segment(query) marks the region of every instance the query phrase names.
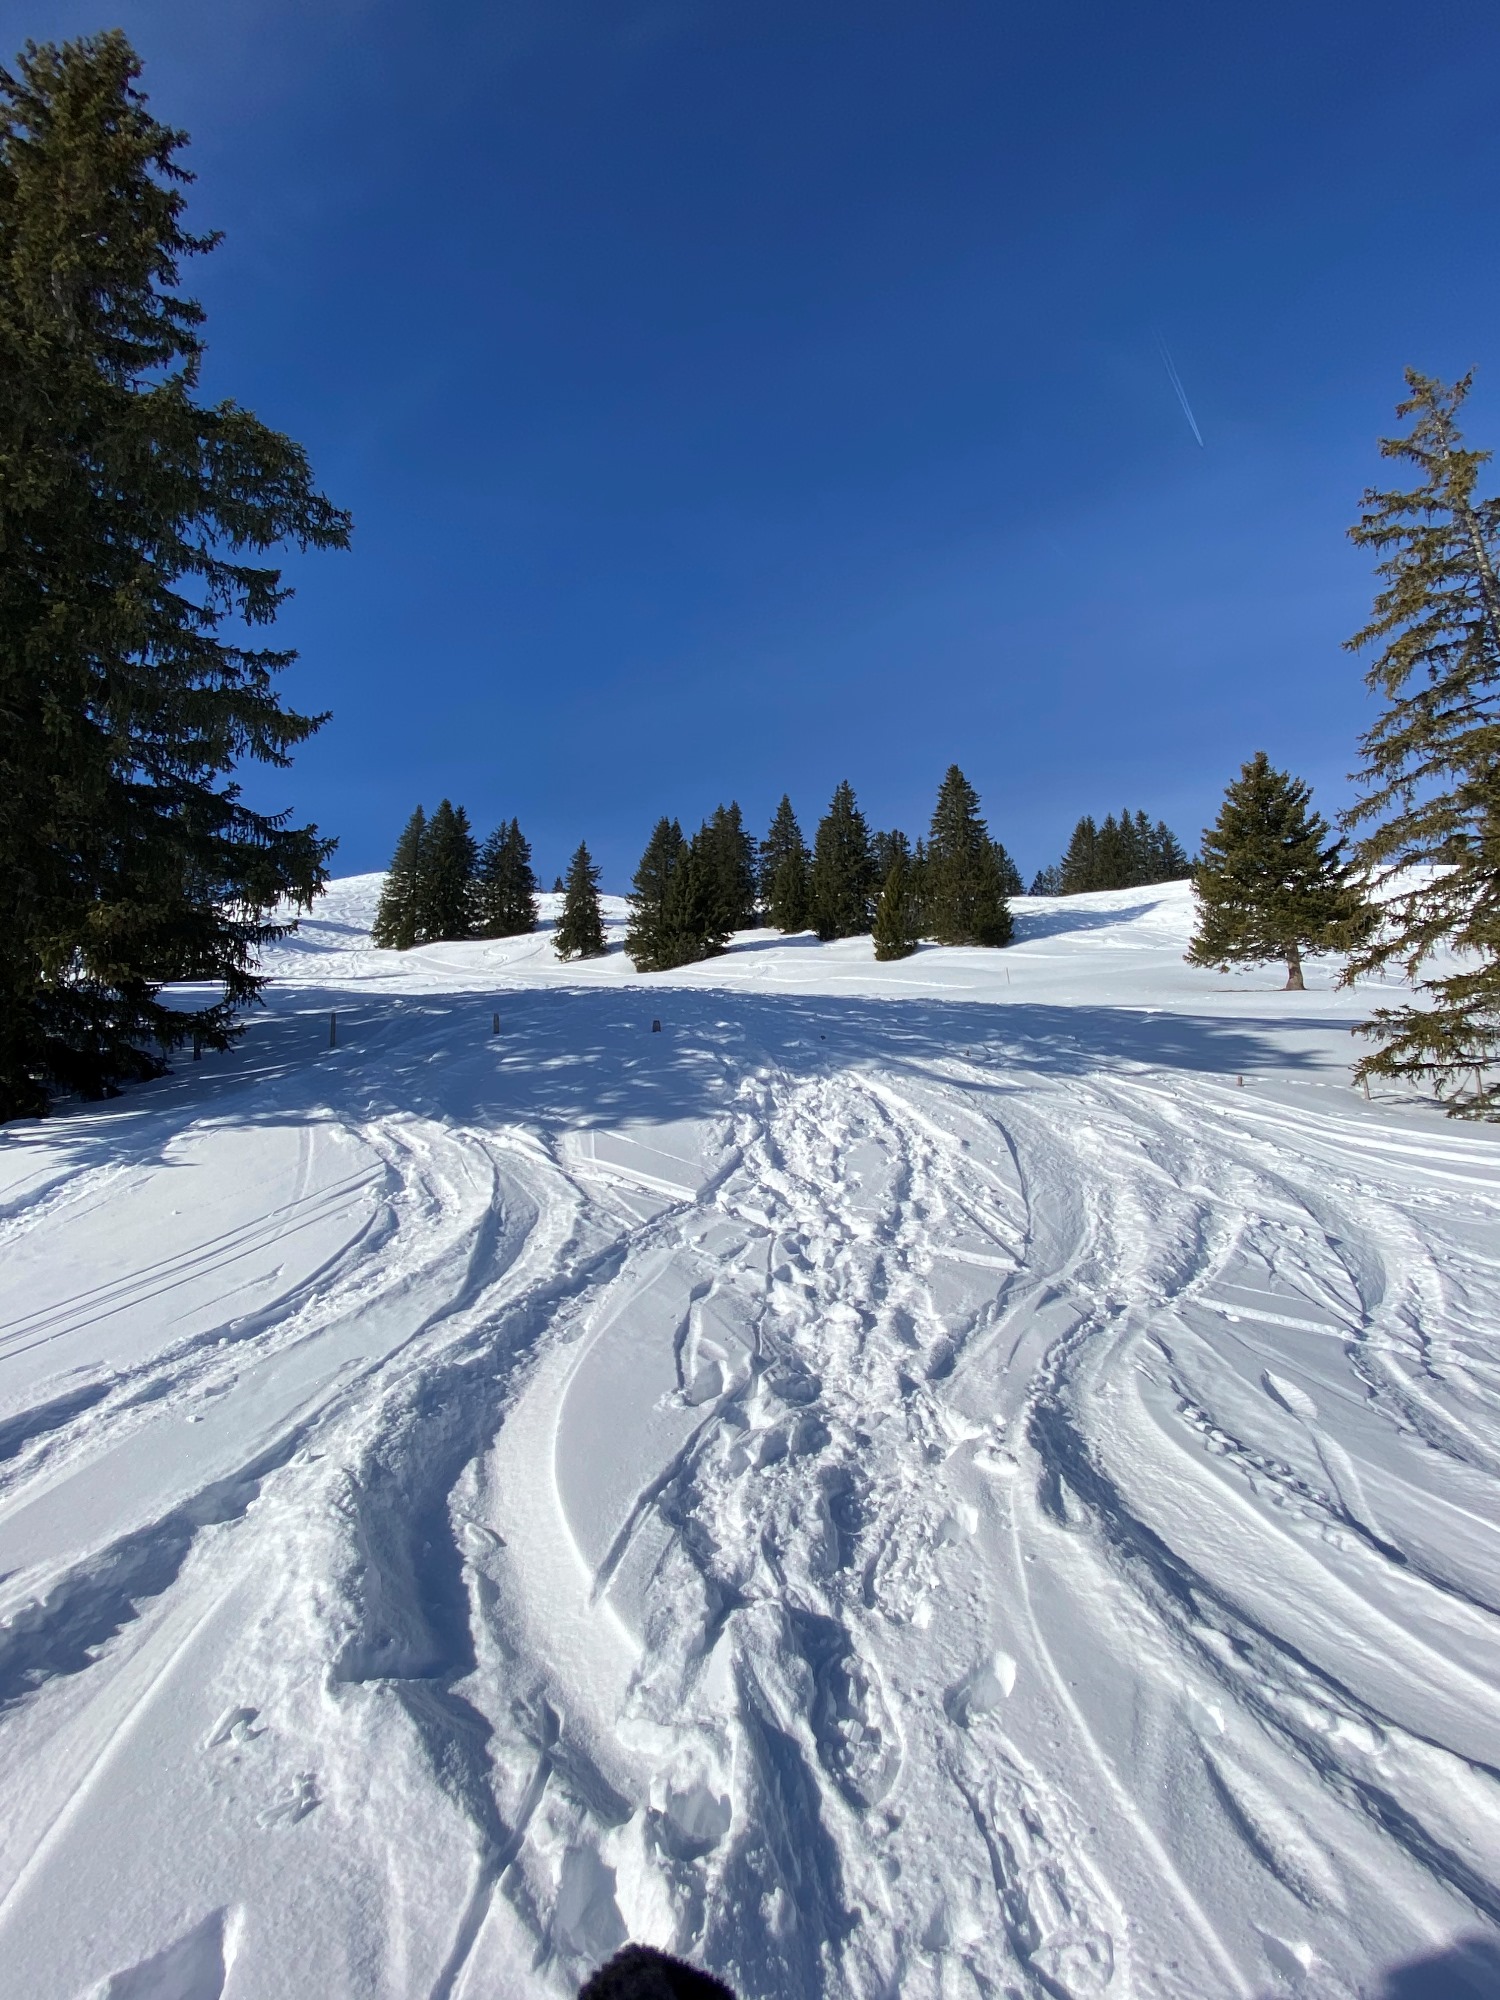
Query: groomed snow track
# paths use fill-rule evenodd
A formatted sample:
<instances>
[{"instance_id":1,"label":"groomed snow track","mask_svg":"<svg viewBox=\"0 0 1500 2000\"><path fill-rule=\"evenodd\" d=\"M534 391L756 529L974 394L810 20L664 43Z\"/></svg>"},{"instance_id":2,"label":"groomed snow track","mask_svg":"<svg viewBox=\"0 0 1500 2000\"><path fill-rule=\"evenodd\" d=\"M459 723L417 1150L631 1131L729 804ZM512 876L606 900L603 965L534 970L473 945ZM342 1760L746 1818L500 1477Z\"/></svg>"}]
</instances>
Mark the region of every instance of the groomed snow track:
<instances>
[{"instance_id":1,"label":"groomed snow track","mask_svg":"<svg viewBox=\"0 0 1500 2000\"><path fill-rule=\"evenodd\" d=\"M1348 1089L1350 997L1222 987L1182 968L1183 891L1028 906L1018 949L870 966L867 949L760 940L673 985L555 967L544 938L393 958L364 946L369 881L341 885L279 962L273 1007L242 1048L115 1103L0 1137L0 1992L29 2000L482 1999L566 1993L628 1934L689 1954L754 2000L806 1995L1154 2000L1500 1992L1500 1156L1494 1135Z\"/></svg>"}]
</instances>

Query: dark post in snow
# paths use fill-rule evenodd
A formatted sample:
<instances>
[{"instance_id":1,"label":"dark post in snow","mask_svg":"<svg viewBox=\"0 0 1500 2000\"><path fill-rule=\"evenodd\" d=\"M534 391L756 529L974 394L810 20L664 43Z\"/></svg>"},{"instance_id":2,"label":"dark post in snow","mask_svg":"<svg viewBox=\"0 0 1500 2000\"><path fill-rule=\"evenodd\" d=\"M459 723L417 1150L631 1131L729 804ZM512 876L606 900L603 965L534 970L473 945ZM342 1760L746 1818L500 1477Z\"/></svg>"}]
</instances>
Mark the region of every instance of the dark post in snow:
<instances>
[{"instance_id":1,"label":"dark post in snow","mask_svg":"<svg viewBox=\"0 0 1500 2000\"><path fill-rule=\"evenodd\" d=\"M657 1018L653 1018L651 1025L651 1032L656 1033L661 1032L661 1021Z\"/></svg>"},{"instance_id":2,"label":"dark post in snow","mask_svg":"<svg viewBox=\"0 0 1500 2000\"><path fill-rule=\"evenodd\" d=\"M329 1040L328 1045L330 1049L336 1048L337 1042L336 1012L330 1012L329 1021Z\"/></svg>"},{"instance_id":3,"label":"dark post in snow","mask_svg":"<svg viewBox=\"0 0 1500 2000\"><path fill-rule=\"evenodd\" d=\"M498 1011L495 1011L492 1016L492 1035L498 1035L500 1031L500 1019Z\"/></svg>"}]
</instances>

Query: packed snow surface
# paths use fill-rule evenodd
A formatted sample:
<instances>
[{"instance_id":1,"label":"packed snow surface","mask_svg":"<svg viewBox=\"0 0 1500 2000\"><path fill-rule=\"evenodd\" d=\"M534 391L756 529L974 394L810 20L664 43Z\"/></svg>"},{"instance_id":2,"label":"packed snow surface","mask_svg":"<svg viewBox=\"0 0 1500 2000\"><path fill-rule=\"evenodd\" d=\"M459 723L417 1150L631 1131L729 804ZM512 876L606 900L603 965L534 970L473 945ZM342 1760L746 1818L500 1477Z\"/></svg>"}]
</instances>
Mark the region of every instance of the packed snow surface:
<instances>
[{"instance_id":1,"label":"packed snow surface","mask_svg":"<svg viewBox=\"0 0 1500 2000\"><path fill-rule=\"evenodd\" d=\"M757 1999L1059 1995L1064 2000L1493 1993L1500 1984L1500 1135L1349 1084L1350 1024L1392 991L1282 993L1275 970L1224 978L1183 964L1192 903L1184 885L1020 905L1017 945L874 964L869 943L746 933L725 957L674 976L638 977L621 954L560 966L548 936L383 953L366 936L379 877L341 881L268 961L275 982L243 1045L122 1098L0 1134L0 1988L26 2000L465 2000L566 1994L627 1936L684 1952Z\"/></svg>"}]
</instances>

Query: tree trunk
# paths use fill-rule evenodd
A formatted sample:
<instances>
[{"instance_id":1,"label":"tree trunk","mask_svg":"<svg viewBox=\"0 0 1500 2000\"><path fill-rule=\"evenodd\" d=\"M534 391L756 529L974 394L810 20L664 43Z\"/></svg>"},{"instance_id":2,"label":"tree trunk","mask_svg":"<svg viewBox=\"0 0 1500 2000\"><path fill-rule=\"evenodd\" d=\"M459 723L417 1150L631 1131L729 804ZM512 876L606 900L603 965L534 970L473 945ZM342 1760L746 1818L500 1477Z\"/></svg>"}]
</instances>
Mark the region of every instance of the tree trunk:
<instances>
[{"instance_id":1,"label":"tree trunk","mask_svg":"<svg viewBox=\"0 0 1500 2000\"><path fill-rule=\"evenodd\" d=\"M1287 978L1284 990L1293 991L1305 991L1305 986L1299 947L1295 946L1289 948L1286 959L1287 969Z\"/></svg>"}]
</instances>

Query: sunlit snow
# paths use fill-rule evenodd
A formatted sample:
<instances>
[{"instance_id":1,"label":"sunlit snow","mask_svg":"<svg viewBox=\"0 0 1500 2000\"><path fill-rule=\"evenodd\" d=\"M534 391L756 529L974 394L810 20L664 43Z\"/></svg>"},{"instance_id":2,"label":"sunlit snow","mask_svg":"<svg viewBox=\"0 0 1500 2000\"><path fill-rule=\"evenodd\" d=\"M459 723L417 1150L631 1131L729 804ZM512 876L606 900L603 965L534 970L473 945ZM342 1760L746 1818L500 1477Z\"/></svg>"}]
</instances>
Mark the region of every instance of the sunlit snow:
<instances>
[{"instance_id":1,"label":"sunlit snow","mask_svg":"<svg viewBox=\"0 0 1500 2000\"><path fill-rule=\"evenodd\" d=\"M627 1936L684 1952L756 2000L822 1995L1159 2000L1380 1993L1401 1964L1490 1968L1500 1914L1500 1135L1350 1084L1351 1023L1396 989L1281 991L1276 969L1219 976L1182 963L1192 910L1186 885L1019 904L1017 946L873 963L870 944L748 933L719 961L643 979L615 946L603 962L559 966L548 937L378 953L366 938L379 877L340 881L268 963L275 982L243 1045L120 1099L0 1130L0 1988L24 2000L466 2000L566 1994Z\"/></svg>"}]
</instances>

